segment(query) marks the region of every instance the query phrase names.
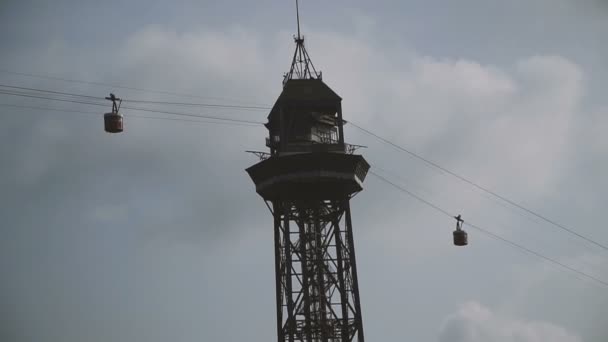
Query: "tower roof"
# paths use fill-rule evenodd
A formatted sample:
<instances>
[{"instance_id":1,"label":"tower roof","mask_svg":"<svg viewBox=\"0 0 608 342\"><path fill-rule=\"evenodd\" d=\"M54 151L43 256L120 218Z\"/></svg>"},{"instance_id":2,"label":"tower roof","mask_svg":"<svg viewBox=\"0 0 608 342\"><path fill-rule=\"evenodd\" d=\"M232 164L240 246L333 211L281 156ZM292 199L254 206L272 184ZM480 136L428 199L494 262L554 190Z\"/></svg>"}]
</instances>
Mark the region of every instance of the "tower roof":
<instances>
[{"instance_id":1,"label":"tower roof","mask_svg":"<svg viewBox=\"0 0 608 342\"><path fill-rule=\"evenodd\" d=\"M299 101L306 102L310 101L321 102L332 102L341 101L341 97L338 95L320 79L289 79L286 83L281 94L277 100L277 102L284 102Z\"/></svg>"},{"instance_id":2,"label":"tower roof","mask_svg":"<svg viewBox=\"0 0 608 342\"><path fill-rule=\"evenodd\" d=\"M282 91L274 105L268 116L269 122L273 118L279 115L279 108L287 104L312 104L316 106L333 105L341 102L342 98L336 93L320 79L288 79Z\"/></svg>"}]
</instances>

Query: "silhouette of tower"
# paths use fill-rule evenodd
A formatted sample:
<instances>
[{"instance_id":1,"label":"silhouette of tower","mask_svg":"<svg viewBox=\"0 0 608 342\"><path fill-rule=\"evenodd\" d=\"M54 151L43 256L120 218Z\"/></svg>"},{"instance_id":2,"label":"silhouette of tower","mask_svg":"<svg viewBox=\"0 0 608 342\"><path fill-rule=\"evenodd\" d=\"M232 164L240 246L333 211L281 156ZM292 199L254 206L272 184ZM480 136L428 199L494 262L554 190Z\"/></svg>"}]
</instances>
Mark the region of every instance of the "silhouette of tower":
<instances>
[{"instance_id":1,"label":"silhouette of tower","mask_svg":"<svg viewBox=\"0 0 608 342\"><path fill-rule=\"evenodd\" d=\"M296 47L290 70L284 77L282 92L268 115L266 144L271 153L257 153L262 161L246 169L255 184L257 193L264 199L274 217L277 329L278 341L326 342L331 341L364 341L350 205L350 199L361 190L369 165L361 155L354 154L356 146L344 143L341 98L322 81L321 73L316 71L304 46L304 39L300 34L298 13L298 35L295 39Z\"/></svg>"}]
</instances>

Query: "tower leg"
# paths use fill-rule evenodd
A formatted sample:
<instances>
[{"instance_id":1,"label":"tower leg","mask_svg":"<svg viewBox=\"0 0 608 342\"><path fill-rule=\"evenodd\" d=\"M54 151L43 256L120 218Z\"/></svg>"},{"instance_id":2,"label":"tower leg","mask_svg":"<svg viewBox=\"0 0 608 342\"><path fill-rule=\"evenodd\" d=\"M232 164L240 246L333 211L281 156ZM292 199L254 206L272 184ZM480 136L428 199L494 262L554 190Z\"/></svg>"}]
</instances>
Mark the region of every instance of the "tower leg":
<instances>
[{"instance_id":1,"label":"tower leg","mask_svg":"<svg viewBox=\"0 0 608 342\"><path fill-rule=\"evenodd\" d=\"M273 209L274 225L274 236L275 258L275 274L277 275L276 280L276 300L277 322L277 342L284 342L283 323L283 288L281 280L283 280L278 275L282 273L282 269L284 266L283 255L284 249L282 243L282 239L281 214L276 211L279 211L276 201L272 205Z\"/></svg>"},{"instance_id":2,"label":"tower leg","mask_svg":"<svg viewBox=\"0 0 608 342\"><path fill-rule=\"evenodd\" d=\"M352 221L350 216L349 199L341 201L318 200L314 201L273 201L275 230L275 258L278 341L326 342L351 341L364 342L352 229ZM298 229L290 229L294 224Z\"/></svg>"}]
</instances>

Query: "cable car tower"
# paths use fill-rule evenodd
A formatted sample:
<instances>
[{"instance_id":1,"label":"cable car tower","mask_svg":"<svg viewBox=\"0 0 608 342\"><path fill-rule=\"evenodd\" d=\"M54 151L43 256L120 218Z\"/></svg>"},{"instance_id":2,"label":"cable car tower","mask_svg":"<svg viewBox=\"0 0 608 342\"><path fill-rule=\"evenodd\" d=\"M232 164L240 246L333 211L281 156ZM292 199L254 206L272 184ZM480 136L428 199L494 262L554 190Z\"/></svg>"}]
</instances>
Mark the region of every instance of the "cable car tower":
<instances>
[{"instance_id":1,"label":"cable car tower","mask_svg":"<svg viewBox=\"0 0 608 342\"><path fill-rule=\"evenodd\" d=\"M255 184L257 193L264 199L274 218L277 330L278 342L304 341L309 342L364 341L350 203L350 199L360 190L370 166L361 155L354 154L357 146L345 144L344 137L341 98L322 81L321 73L316 71L304 46L304 38L300 35L298 11L298 34L295 38L296 48L289 72L284 75L282 92L268 115L266 145L270 151L256 153L262 160L246 170Z\"/></svg>"}]
</instances>

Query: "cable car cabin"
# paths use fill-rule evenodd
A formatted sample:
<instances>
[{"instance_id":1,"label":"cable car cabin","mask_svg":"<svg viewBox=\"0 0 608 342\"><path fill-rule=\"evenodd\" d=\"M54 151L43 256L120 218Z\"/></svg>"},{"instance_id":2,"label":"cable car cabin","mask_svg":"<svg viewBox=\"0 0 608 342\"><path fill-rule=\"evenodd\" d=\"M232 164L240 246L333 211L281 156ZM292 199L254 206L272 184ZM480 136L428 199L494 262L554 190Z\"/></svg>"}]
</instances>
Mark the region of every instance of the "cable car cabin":
<instances>
[{"instance_id":1,"label":"cable car cabin","mask_svg":"<svg viewBox=\"0 0 608 342\"><path fill-rule=\"evenodd\" d=\"M118 133L123 132L123 116L116 112L112 112L108 113L104 113L104 121L105 131L109 133Z\"/></svg>"},{"instance_id":2,"label":"cable car cabin","mask_svg":"<svg viewBox=\"0 0 608 342\"><path fill-rule=\"evenodd\" d=\"M459 229L458 229L453 232L453 241L455 246L467 246L468 244L468 235L466 231Z\"/></svg>"}]
</instances>

